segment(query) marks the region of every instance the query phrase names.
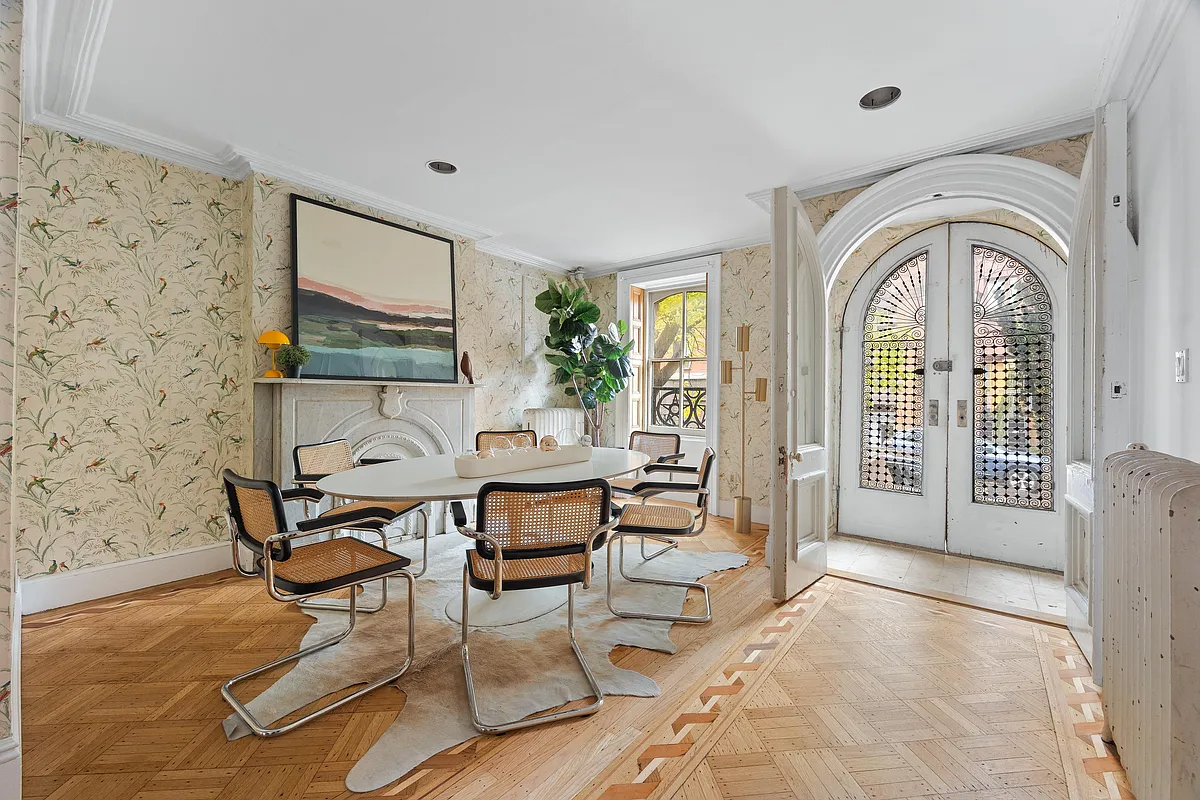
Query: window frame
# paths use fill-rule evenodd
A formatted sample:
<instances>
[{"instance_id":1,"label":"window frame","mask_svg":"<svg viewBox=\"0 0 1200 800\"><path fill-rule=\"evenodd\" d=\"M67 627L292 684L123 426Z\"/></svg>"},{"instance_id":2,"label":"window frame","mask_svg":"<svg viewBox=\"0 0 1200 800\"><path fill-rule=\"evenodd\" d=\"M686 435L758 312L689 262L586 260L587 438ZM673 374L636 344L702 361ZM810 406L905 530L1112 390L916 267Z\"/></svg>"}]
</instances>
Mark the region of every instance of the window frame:
<instances>
[{"instance_id":1,"label":"window frame","mask_svg":"<svg viewBox=\"0 0 1200 800\"><path fill-rule=\"evenodd\" d=\"M699 438L707 437L708 431L709 392L708 381L709 348L707 316L709 309L709 294L707 282L690 282L644 291L642 315L642 341L639 347L642 353L640 370L642 374L639 389L643 410L640 422L644 430L650 432L674 434ZM679 363L678 386L681 396L680 423L677 427L653 423L654 403L654 392L653 379L654 365L660 363ZM660 301L681 293L681 345L679 357L671 358L653 358L653 339L656 322L655 307ZM703 427L684 427L682 398L687 365L691 363L704 363L706 371L705 402L705 422ZM699 293L705 296L705 353L701 356L689 355L687 348L688 312L687 296L691 293Z\"/></svg>"}]
</instances>

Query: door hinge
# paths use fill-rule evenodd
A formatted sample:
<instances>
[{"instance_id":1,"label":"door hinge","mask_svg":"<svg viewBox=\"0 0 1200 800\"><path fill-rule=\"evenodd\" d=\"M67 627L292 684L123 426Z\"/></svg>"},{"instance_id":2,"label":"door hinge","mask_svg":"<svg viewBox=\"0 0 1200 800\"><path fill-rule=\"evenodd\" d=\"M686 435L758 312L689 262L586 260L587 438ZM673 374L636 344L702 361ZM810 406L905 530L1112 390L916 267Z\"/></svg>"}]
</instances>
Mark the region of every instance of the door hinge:
<instances>
[{"instance_id":1,"label":"door hinge","mask_svg":"<svg viewBox=\"0 0 1200 800\"><path fill-rule=\"evenodd\" d=\"M1112 201L1113 207L1118 208L1121 206L1121 196L1118 194L1113 195Z\"/></svg>"}]
</instances>

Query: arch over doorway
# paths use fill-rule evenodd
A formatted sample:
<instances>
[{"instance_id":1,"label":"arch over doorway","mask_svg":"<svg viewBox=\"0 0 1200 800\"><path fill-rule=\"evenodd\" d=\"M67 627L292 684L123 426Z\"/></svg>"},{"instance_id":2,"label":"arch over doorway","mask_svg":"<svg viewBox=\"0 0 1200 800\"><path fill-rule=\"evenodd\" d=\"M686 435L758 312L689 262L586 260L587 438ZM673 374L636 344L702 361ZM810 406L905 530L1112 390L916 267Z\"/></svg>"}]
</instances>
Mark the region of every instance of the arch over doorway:
<instances>
[{"instance_id":1,"label":"arch over doorway","mask_svg":"<svg viewBox=\"0 0 1200 800\"><path fill-rule=\"evenodd\" d=\"M827 295L846 259L869 236L902 214L949 199L985 201L1021 213L1040 223L1063 248L1068 252L1080 180L1052 166L1019 157L996 155L962 155L940 158L909 167L869 187L839 210L817 236Z\"/></svg>"}]
</instances>

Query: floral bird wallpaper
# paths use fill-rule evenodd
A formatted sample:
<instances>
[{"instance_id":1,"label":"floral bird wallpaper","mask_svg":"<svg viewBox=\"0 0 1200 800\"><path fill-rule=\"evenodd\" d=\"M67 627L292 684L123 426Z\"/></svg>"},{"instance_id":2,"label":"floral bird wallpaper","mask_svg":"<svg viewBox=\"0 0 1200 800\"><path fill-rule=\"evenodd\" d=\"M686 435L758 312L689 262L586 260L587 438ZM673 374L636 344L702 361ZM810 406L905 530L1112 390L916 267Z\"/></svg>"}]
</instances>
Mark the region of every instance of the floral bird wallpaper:
<instances>
[{"instance_id":1,"label":"floral bird wallpaper","mask_svg":"<svg viewBox=\"0 0 1200 800\"><path fill-rule=\"evenodd\" d=\"M11 535L12 413L15 298L13 292L16 273L18 174L21 136L20 61L23 6L21 0L3 0L0 4L0 200L3 204L3 215L0 219L0 359L0 470L0 741L12 734L10 694L12 687L11 652L13 631L20 621L14 618L13 592L16 573Z\"/></svg>"},{"instance_id":2,"label":"floral bird wallpaper","mask_svg":"<svg viewBox=\"0 0 1200 800\"><path fill-rule=\"evenodd\" d=\"M408 219L320 193L261 173L247 178L251 186L251 267L250 328L253 336L272 328L291 333L291 244L289 195L294 193L455 240L454 251L459 352L468 351L475 368L478 387L475 397L477 430L519 428L522 408L558 405L564 400L553 386L549 367L542 356L546 318L533 307L534 297L544 289L549 272L477 251L474 241ZM256 377L269 368L270 359L264 348L254 347L253 368Z\"/></svg>"},{"instance_id":3,"label":"floral bird wallpaper","mask_svg":"<svg viewBox=\"0 0 1200 800\"><path fill-rule=\"evenodd\" d=\"M241 468L246 461L247 393L243 210L245 196L241 184L54 131L28 127L21 152L20 250L17 286L16 410L13 479L18 514L17 555L20 576L29 578L214 543L226 537L219 474L226 467Z\"/></svg>"}]
</instances>

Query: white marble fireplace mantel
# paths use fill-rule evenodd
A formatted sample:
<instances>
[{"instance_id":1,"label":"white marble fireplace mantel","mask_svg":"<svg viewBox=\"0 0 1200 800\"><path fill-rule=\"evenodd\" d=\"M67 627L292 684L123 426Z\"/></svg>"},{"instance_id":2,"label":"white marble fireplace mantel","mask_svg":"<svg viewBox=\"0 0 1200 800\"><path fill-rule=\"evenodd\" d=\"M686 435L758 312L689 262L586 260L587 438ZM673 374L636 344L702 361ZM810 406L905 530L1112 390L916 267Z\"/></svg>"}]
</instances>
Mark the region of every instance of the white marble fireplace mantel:
<instances>
[{"instance_id":1,"label":"white marble fireplace mantel","mask_svg":"<svg viewBox=\"0 0 1200 800\"><path fill-rule=\"evenodd\" d=\"M267 477L284 487L289 487L295 472L291 452L296 445L347 438L355 457L402 458L462 452L475 446L474 385L375 380L261 379L254 380L254 477ZM444 529L444 511L437 503L431 513L437 533Z\"/></svg>"}]
</instances>

